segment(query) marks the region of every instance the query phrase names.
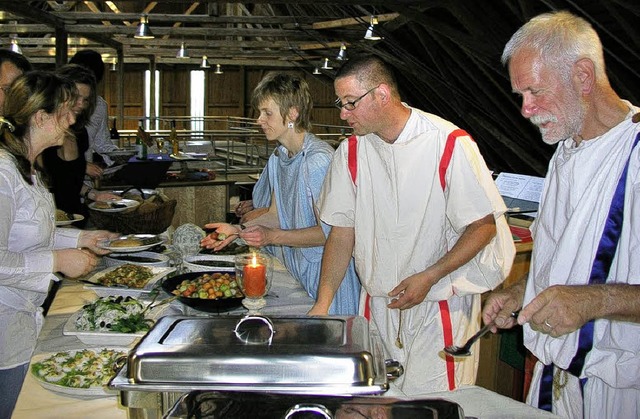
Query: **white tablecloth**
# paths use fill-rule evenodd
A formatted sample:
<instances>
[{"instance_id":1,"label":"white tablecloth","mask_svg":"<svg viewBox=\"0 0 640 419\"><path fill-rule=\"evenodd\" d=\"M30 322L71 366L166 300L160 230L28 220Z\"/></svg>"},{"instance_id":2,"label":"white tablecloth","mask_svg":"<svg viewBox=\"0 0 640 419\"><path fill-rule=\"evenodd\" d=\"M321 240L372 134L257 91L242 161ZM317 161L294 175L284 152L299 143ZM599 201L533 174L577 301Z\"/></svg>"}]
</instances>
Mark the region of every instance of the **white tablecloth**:
<instances>
[{"instance_id":1,"label":"white tablecloth","mask_svg":"<svg viewBox=\"0 0 640 419\"><path fill-rule=\"evenodd\" d=\"M55 393L41 387L35 379L28 374L19 397L13 417L15 419L46 419L82 419L86 418L107 419L127 418L127 410L119 406L117 396L88 399L84 399ZM94 292L84 288L83 284L74 281L64 280L48 314L36 348L35 354L82 348L87 346L74 336L64 336L63 327L69 317L83 306L97 298ZM466 416L485 419L514 418L543 418L556 417L480 387L470 386L455 391L422 395L426 398L440 397L456 402L462 406ZM267 306L260 312L267 315L304 315L312 305L312 300L293 277L286 271L282 265L276 264L272 287L267 297ZM177 314L183 312L188 315L210 315L187 308L175 301L169 310ZM227 314L240 314L247 311L241 308ZM391 390L384 396L402 397Z\"/></svg>"}]
</instances>

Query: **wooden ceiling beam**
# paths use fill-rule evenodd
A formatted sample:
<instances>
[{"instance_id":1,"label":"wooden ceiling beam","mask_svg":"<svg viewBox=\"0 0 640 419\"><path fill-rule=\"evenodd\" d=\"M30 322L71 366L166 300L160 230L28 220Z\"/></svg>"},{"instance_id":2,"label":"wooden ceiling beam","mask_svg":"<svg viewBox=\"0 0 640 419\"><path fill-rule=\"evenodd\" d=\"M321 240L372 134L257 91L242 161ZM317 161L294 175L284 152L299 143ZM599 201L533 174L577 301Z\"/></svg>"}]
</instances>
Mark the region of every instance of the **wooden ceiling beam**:
<instances>
[{"instance_id":1,"label":"wooden ceiling beam","mask_svg":"<svg viewBox=\"0 0 640 419\"><path fill-rule=\"evenodd\" d=\"M328 29L344 27L346 26L361 25L364 23L368 24L370 21L371 15L368 15L357 18L347 18L329 21L316 22L312 24L312 28L316 30ZM376 15L377 19L379 23L381 22L393 20L401 16L397 13L392 13L388 14Z\"/></svg>"},{"instance_id":2,"label":"wooden ceiling beam","mask_svg":"<svg viewBox=\"0 0 640 419\"><path fill-rule=\"evenodd\" d=\"M148 14L149 21L151 26L155 23L172 23L179 21L183 23L199 24L260 24L264 25L291 24L311 24L317 21L321 17L313 16L302 16L298 17L290 16L267 16L255 15L227 16L212 16L200 14L183 15L183 14L154 14ZM70 12L62 13L54 12L53 14L66 21L83 22L112 21L130 20L134 21L139 20L141 13L110 13Z\"/></svg>"}]
</instances>

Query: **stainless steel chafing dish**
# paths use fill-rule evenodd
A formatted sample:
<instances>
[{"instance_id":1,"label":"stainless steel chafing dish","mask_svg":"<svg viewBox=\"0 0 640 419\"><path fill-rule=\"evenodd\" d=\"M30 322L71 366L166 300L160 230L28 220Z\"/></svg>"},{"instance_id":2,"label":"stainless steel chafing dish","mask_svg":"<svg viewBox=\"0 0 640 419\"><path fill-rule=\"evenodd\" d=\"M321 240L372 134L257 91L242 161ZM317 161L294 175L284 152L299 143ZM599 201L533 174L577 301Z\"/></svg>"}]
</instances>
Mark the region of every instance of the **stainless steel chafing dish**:
<instances>
[{"instance_id":1,"label":"stainless steel chafing dish","mask_svg":"<svg viewBox=\"0 0 640 419\"><path fill-rule=\"evenodd\" d=\"M384 393L388 388L388 378L402 374L402 367L391 361L385 361L380 340L375 334L370 334L367 320L361 317L292 317L234 316L200 317L169 316L161 319L130 353L125 365L111 383L111 387L120 390L121 403L129 408L130 416L133 408L147 409L161 401L156 408L164 411L182 395L193 391L260 392L284 394L332 395L370 395ZM150 417L147 411L143 416Z\"/></svg>"}]
</instances>

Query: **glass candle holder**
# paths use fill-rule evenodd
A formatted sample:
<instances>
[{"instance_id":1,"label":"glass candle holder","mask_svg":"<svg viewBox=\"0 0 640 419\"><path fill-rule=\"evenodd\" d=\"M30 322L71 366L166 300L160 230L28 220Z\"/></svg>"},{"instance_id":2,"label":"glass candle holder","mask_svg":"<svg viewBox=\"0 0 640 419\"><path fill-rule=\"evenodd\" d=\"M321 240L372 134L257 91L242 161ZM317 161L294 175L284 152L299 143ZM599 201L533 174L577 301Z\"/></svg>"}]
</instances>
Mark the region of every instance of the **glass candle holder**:
<instances>
[{"instance_id":1,"label":"glass candle holder","mask_svg":"<svg viewBox=\"0 0 640 419\"><path fill-rule=\"evenodd\" d=\"M259 310L267 304L264 297L270 289L273 263L270 256L263 253L256 252L252 253L235 255L235 263L236 279L245 297L242 302L243 306L251 311Z\"/></svg>"}]
</instances>

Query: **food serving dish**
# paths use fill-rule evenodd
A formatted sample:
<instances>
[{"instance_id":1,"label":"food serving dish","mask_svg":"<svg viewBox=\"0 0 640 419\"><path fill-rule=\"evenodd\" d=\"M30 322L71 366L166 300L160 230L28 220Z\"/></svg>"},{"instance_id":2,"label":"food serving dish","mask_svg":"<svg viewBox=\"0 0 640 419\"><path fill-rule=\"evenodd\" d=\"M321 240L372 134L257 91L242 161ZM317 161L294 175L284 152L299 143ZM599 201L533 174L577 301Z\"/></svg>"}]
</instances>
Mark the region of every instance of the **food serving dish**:
<instances>
[{"instance_id":1,"label":"food serving dish","mask_svg":"<svg viewBox=\"0 0 640 419\"><path fill-rule=\"evenodd\" d=\"M145 335L167 306L163 304L156 307L151 300L136 299L128 296L109 296L101 297L72 314L64 325L63 330L63 335L75 336L82 342L89 345L112 345L125 347L130 345L135 341Z\"/></svg>"},{"instance_id":2,"label":"food serving dish","mask_svg":"<svg viewBox=\"0 0 640 419\"><path fill-rule=\"evenodd\" d=\"M85 288L92 290L100 297L112 295L117 295L139 297L152 291L156 287L157 282L173 271L175 271L175 267L146 267L151 271L152 275L146 282L146 284L141 288L131 288L120 286L104 286L99 282L99 278L123 266L123 265L108 268L98 272L82 282L86 282Z\"/></svg>"},{"instance_id":3,"label":"food serving dish","mask_svg":"<svg viewBox=\"0 0 640 419\"><path fill-rule=\"evenodd\" d=\"M104 260L107 267L118 266L128 263L146 266L166 267L170 266L170 259L168 256L158 253L146 251L140 251L142 252L128 253L112 253L104 257Z\"/></svg>"},{"instance_id":4,"label":"food serving dish","mask_svg":"<svg viewBox=\"0 0 640 419\"><path fill-rule=\"evenodd\" d=\"M30 366L31 375L43 388L61 394L84 398L92 398L112 396L117 394L107 387L109 380L116 374L115 369L116 364L128 353L129 349L118 347L110 347L108 348L90 348L39 354L33 357Z\"/></svg>"},{"instance_id":5,"label":"food serving dish","mask_svg":"<svg viewBox=\"0 0 640 419\"><path fill-rule=\"evenodd\" d=\"M188 306L196 310L211 313L224 313L235 309L241 307L243 298L232 297L209 299L177 296L177 300L183 304ZM211 270L206 272L191 272L185 273L168 278L162 281L162 288L168 295L173 296L173 292L182 281L195 279L205 274L225 273L229 275L230 271ZM232 269L234 278L236 272Z\"/></svg>"},{"instance_id":6,"label":"food serving dish","mask_svg":"<svg viewBox=\"0 0 640 419\"><path fill-rule=\"evenodd\" d=\"M454 419L465 419L464 412L460 405L452 401L436 398L404 400L388 397L380 397L314 396L288 395L261 393L206 391L195 391L183 395L162 418L169 419L198 418L202 417L217 418L230 417L230 411L234 419L312 418L392 418L431 419L439 418Z\"/></svg>"},{"instance_id":7,"label":"food serving dish","mask_svg":"<svg viewBox=\"0 0 640 419\"><path fill-rule=\"evenodd\" d=\"M164 243L164 239L158 235L148 234L131 234L118 237L119 238L108 240L104 240L98 243L98 246L107 250L118 252L137 252L149 249L160 244Z\"/></svg>"},{"instance_id":8,"label":"food serving dish","mask_svg":"<svg viewBox=\"0 0 640 419\"><path fill-rule=\"evenodd\" d=\"M84 216L80 214L68 214L73 217L73 219L61 220L57 220L56 219L55 224L57 227L70 225L77 222L84 220Z\"/></svg>"},{"instance_id":9,"label":"food serving dish","mask_svg":"<svg viewBox=\"0 0 640 419\"><path fill-rule=\"evenodd\" d=\"M111 383L113 387L123 390L146 391L175 391L208 390L266 392L286 394L339 394L344 395L367 394L380 394L388 389L387 367L383 354L380 338L374 331L369 331L367 319L359 316L342 317L332 316L323 317L291 316L272 317L227 315L206 317L166 316L160 319L152 329L128 355L127 363Z\"/></svg>"},{"instance_id":10,"label":"food serving dish","mask_svg":"<svg viewBox=\"0 0 640 419\"><path fill-rule=\"evenodd\" d=\"M203 272L216 270L217 271L234 271L234 260L235 256L231 255L215 255L197 254L199 255L184 256L182 264L183 268L188 272Z\"/></svg>"},{"instance_id":11,"label":"food serving dish","mask_svg":"<svg viewBox=\"0 0 640 419\"><path fill-rule=\"evenodd\" d=\"M122 212L131 209L135 208L140 205L139 201L131 199L117 199L119 200L107 201L98 201L90 203L88 207L93 210L103 212Z\"/></svg>"}]
</instances>

